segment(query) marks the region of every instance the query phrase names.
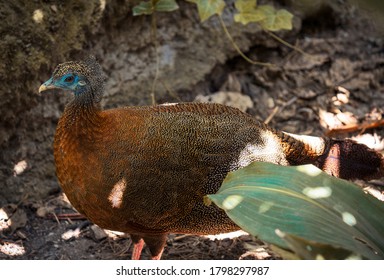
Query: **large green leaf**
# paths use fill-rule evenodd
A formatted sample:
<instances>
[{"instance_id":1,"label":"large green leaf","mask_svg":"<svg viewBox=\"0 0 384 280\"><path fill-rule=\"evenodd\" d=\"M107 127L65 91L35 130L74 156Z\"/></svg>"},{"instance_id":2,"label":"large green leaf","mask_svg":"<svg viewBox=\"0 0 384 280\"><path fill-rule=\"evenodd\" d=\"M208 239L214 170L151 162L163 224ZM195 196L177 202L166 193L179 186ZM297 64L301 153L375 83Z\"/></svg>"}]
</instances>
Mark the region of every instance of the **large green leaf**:
<instances>
[{"instance_id":1,"label":"large green leaf","mask_svg":"<svg viewBox=\"0 0 384 280\"><path fill-rule=\"evenodd\" d=\"M229 173L218 192L208 196L213 202L226 211L229 217L243 229L265 241L287 249L293 249L298 244L304 244L301 248L313 249L308 244L328 245L334 248L353 252L370 259L384 259L384 225L383 221L384 209L384 204L375 198L363 192L361 188L347 181L332 177L311 165L292 167L280 166L269 163L257 162L242 169Z\"/></svg>"},{"instance_id":2,"label":"large green leaf","mask_svg":"<svg viewBox=\"0 0 384 280\"><path fill-rule=\"evenodd\" d=\"M306 259L359 259L363 258L359 255L354 254L350 251L345 249L327 244L316 242L302 238L276 230L277 235L286 241L288 246L299 258Z\"/></svg>"}]
</instances>

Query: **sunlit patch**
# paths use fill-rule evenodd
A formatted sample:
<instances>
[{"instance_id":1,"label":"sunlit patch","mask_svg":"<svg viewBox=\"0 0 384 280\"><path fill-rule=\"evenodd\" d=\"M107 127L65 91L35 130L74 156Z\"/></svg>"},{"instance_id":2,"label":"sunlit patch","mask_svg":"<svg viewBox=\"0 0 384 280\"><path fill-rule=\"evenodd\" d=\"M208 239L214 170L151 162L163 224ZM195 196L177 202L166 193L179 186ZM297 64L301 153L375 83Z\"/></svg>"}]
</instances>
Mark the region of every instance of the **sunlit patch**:
<instances>
[{"instance_id":1,"label":"sunlit patch","mask_svg":"<svg viewBox=\"0 0 384 280\"><path fill-rule=\"evenodd\" d=\"M223 202L223 208L226 210L231 210L233 209L240 204L243 199L243 197L238 195L229 195Z\"/></svg>"},{"instance_id":2,"label":"sunlit patch","mask_svg":"<svg viewBox=\"0 0 384 280\"><path fill-rule=\"evenodd\" d=\"M314 177L320 175L322 171L318 168L313 165L301 165L303 166L298 166L297 169L300 172L304 173L309 176Z\"/></svg>"},{"instance_id":3,"label":"sunlit patch","mask_svg":"<svg viewBox=\"0 0 384 280\"><path fill-rule=\"evenodd\" d=\"M100 0L100 10L103 11L105 10L106 4L106 0Z\"/></svg>"},{"instance_id":4,"label":"sunlit patch","mask_svg":"<svg viewBox=\"0 0 384 280\"><path fill-rule=\"evenodd\" d=\"M123 178L117 182L112 189L112 190L108 198L108 199L111 203L112 207L116 208L120 208L122 204L123 200L124 191L125 191L127 185L126 182L125 178Z\"/></svg>"},{"instance_id":5,"label":"sunlit patch","mask_svg":"<svg viewBox=\"0 0 384 280\"><path fill-rule=\"evenodd\" d=\"M225 233L214 235L207 235L203 236L211 240L223 240L229 238L231 239L234 238L246 235L248 235L250 234L244 231L240 230L239 231L229 232L230 233Z\"/></svg>"},{"instance_id":6,"label":"sunlit patch","mask_svg":"<svg viewBox=\"0 0 384 280\"><path fill-rule=\"evenodd\" d=\"M10 222L9 217L5 210L2 207L0 210L0 231L4 231L6 229L10 227Z\"/></svg>"},{"instance_id":7,"label":"sunlit patch","mask_svg":"<svg viewBox=\"0 0 384 280\"><path fill-rule=\"evenodd\" d=\"M317 260L325 260L324 256L320 254L317 254L315 258Z\"/></svg>"},{"instance_id":8,"label":"sunlit patch","mask_svg":"<svg viewBox=\"0 0 384 280\"><path fill-rule=\"evenodd\" d=\"M355 226L357 223L356 218L351 213L347 212L343 212L342 214L342 218L344 222L350 226Z\"/></svg>"},{"instance_id":9,"label":"sunlit patch","mask_svg":"<svg viewBox=\"0 0 384 280\"><path fill-rule=\"evenodd\" d=\"M274 204L273 202L267 201L265 202L264 202L260 205L258 213L259 212L261 214L267 212Z\"/></svg>"},{"instance_id":10,"label":"sunlit patch","mask_svg":"<svg viewBox=\"0 0 384 280\"><path fill-rule=\"evenodd\" d=\"M41 23L43 21L44 15L42 11L43 10L38 9L36 10L35 10L32 17L33 19L36 23Z\"/></svg>"},{"instance_id":11,"label":"sunlit patch","mask_svg":"<svg viewBox=\"0 0 384 280\"><path fill-rule=\"evenodd\" d=\"M24 246L15 243L7 242L2 243L4 244L0 244L0 252L7 255L12 256L19 256L25 254L25 250Z\"/></svg>"},{"instance_id":12,"label":"sunlit patch","mask_svg":"<svg viewBox=\"0 0 384 280\"><path fill-rule=\"evenodd\" d=\"M81 232L80 228L76 228L75 230L69 230L65 232L61 235L62 239L67 241L68 240L75 239L79 237Z\"/></svg>"},{"instance_id":13,"label":"sunlit patch","mask_svg":"<svg viewBox=\"0 0 384 280\"><path fill-rule=\"evenodd\" d=\"M180 103L176 103L166 102L159 105L162 106L174 106Z\"/></svg>"},{"instance_id":14,"label":"sunlit patch","mask_svg":"<svg viewBox=\"0 0 384 280\"><path fill-rule=\"evenodd\" d=\"M15 165L13 169L14 171L14 176L17 176L21 174L27 169L28 165L26 160L21 160L23 161L20 161L16 164Z\"/></svg>"},{"instance_id":15,"label":"sunlit patch","mask_svg":"<svg viewBox=\"0 0 384 280\"><path fill-rule=\"evenodd\" d=\"M332 190L330 187L324 186L326 187L307 187L302 190L303 194L313 199L317 199L330 197L332 194Z\"/></svg>"}]
</instances>

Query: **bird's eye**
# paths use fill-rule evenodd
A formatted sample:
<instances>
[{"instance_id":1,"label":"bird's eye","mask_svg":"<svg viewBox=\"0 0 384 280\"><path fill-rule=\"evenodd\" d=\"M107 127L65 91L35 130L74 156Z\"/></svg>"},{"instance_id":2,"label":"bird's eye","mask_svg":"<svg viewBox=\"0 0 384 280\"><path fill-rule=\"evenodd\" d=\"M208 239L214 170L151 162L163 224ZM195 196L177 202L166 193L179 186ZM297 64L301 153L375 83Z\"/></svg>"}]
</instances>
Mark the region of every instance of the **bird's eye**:
<instances>
[{"instance_id":1,"label":"bird's eye","mask_svg":"<svg viewBox=\"0 0 384 280\"><path fill-rule=\"evenodd\" d=\"M73 82L74 78L75 77L71 75L71 76L66 77L64 81L68 83Z\"/></svg>"}]
</instances>

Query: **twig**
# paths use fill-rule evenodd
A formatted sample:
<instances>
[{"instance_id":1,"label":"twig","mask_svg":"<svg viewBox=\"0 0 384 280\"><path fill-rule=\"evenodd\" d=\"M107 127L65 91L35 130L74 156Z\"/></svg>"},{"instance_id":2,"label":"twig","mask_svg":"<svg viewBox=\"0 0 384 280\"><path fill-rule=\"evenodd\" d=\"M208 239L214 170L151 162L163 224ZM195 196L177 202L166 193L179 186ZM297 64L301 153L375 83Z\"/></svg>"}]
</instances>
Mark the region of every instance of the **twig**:
<instances>
[{"instance_id":1,"label":"twig","mask_svg":"<svg viewBox=\"0 0 384 280\"><path fill-rule=\"evenodd\" d=\"M157 28L156 13L155 11L152 15L152 25L151 30L152 40L154 43L155 52L156 62L156 70L154 79L152 84L151 95L150 94L151 97L152 105L155 105L156 103L155 93L156 85L158 79L159 73L159 64L158 49L157 32Z\"/></svg>"},{"instance_id":2,"label":"twig","mask_svg":"<svg viewBox=\"0 0 384 280\"><path fill-rule=\"evenodd\" d=\"M287 42L275 34L265 29L263 29L267 34L282 44L290 48L299 52L304 55L308 56L312 56L311 55L305 52L301 49L296 46L293 45Z\"/></svg>"},{"instance_id":3,"label":"twig","mask_svg":"<svg viewBox=\"0 0 384 280\"><path fill-rule=\"evenodd\" d=\"M376 128L384 126L384 119L381 120L373 122L366 122L359 124L350 124L346 125L336 128L328 130L326 133L327 136L333 136L337 134L347 133L351 132L360 131L364 131L368 129Z\"/></svg>"},{"instance_id":4,"label":"twig","mask_svg":"<svg viewBox=\"0 0 384 280\"><path fill-rule=\"evenodd\" d=\"M67 219L74 220L83 220L88 219L79 213L71 213L61 214L49 213L47 216L47 218L55 218L57 220L63 220Z\"/></svg>"},{"instance_id":5,"label":"twig","mask_svg":"<svg viewBox=\"0 0 384 280\"><path fill-rule=\"evenodd\" d=\"M255 65L266 66L268 67L275 66L274 64L270 63L259 62L252 60L243 53L235 42L233 38L230 34L220 14L219 16L218 14L219 20L224 31L227 36L235 49L240 55L241 56L248 62Z\"/></svg>"},{"instance_id":6,"label":"twig","mask_svg":"<svg viewBox=\"0 0 384 280\"><path fill-rule=\"evenodd\" d=\"M279 112L280 108L279 106L276 106L270 114L265 120L264 123L267 124L272 120L275 115Z\"/></svg>"},{"instance_id":7,"label":"twig","mask_svg":"<svg viewBox=\"0 0 384 280\"><path fill-rule=\"evenodd\" d=\"M280 113L287 107L291 105L295 102L296 102L298 98L297 97L293 97L288 101L283 104L283 106L279 107L278 106L274 108L274 109L264 122L266 124L268 124L273 118L276 114Z\"/></svg>"},{"instance_id":8,"label":"twig","mask_svg":"<svg viewBox=\"0 0 384 280\"><path fill-rule=\"evenodd\" d=\"M178 95L172 90L166 82L161 79L159 79L160 82L169 94L170 95L176 99L179 101L177 102L182 102L182 101Z\"/></svg>"},{"instance_id":9,"label":"twig","mask_svg":"<svg viewBox=\"0 0 384 280\"><path fill-rule=\"evenodd\" d=\"M185 234L184 235L178 236L176 236L173 240L175 241L183 239L190 236L191 235Z\"/></svg>"},{"instance_id":10,"label":"twig","mask_svg":"<svg viewBox=\"0 0 384 280\"><path fill-rule=\"evenodd\" d=\"M58 224L59 226L60 224L60 223L59 219L55 213L52 213L53 216Z\"/></svg>"}]
</instances>

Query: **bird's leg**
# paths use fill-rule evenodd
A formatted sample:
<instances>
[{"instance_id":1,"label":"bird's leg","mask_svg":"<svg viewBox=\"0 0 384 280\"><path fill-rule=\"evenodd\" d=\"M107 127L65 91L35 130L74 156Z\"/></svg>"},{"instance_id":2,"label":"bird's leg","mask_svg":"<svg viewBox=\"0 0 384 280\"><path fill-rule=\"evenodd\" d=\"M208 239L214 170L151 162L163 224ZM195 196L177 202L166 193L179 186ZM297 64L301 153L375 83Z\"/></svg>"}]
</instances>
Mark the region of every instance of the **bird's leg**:
<instances>
[{"instance_id":1,"label":"bird's leg","mask_svg":"<svg viewBox=\"0 0 384 280\"><path fill-rule=\"evenodd\" d=\"M136 235L132 235L131 233L131 238L134 244L132 255L131 259L134 260L140 260L141 254L144 244L144 240L140 237Z\"/></svg>"},{"instance_id":2,"label":"bird's leg","mask_svg":"<svg viewBox=\"0 0 384 280\"><path fill-rule=\"evenodd\" d=\"M143 236L143 238L151 253L151 259L154 260L160 260L166 243L167 237L168 234L158 234L156 235L147 235Z\"/></svg>"},{"instance_id":3,"label":"bird's leg","mask_svg":"<svg viewBox=\"0 0 384 280\"><path fill-rule=\"evenodd\" d=\"M160 260L163 252L164 250L164 248L162 248L161 252L155 256L153 255L151 256L151 260Z\"/></svg>"},{"instance_id":4,"label":"bird's leg","mask_svg":"<svg viewBox=\"0 0 384 280\"><path fill-rule=\"evenodd\" d=\"M132 260L140 260L141 254L144 244L144 240L142 239L141 238L139 242L134 244L134 246L132 256Z\"/></svg>"},{"instance_id":5,"label":"bird's leg","mask_svg":"<svg viewBox=\"0 0 384 280\"><path fill-rule=\"evenodd\" d=\"M132 260L139 260L140 258L144 243L147 245L150 250L152 260L160 260L163 252L167 237L167 234L148 234L142 235L130 234L132 240L134 244L134 246L132 256Z\"/></svg>"}]
</instances>

